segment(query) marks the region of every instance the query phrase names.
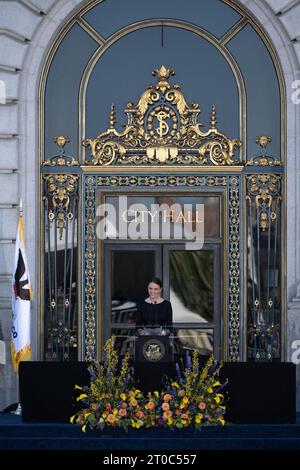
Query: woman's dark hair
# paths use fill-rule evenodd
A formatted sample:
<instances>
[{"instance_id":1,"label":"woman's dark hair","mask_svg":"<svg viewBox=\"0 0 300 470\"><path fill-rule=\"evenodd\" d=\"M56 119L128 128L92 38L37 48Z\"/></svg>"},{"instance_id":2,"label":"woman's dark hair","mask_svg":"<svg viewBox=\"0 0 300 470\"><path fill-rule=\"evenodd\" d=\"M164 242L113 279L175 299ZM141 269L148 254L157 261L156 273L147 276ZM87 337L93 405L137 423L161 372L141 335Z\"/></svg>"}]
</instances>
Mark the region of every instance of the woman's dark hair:
<instances>
[{"instance_id":1,"label":"woman's dark hair","mask_svg":"<svg viewBox=\"0 0 300 470\"><path fill-rule=\"evenodd\" d=\"M161 279L157 277L152 277L152 279L150 280L148 284L152 283L151 282L156 284L160 286L161 289L163 286Z\"/></svg>"}]
</instances>

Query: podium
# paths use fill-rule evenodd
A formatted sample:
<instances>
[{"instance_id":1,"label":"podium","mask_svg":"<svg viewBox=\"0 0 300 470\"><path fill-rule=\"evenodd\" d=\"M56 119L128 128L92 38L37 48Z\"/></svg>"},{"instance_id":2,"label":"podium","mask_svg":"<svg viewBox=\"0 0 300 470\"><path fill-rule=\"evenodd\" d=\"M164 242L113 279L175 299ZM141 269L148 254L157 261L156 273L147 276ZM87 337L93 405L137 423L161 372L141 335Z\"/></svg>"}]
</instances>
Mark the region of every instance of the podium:
<instances>
[{"instance_id":1,"label":"podium","mask_svg":"<svg viewBox=\"0 0 300 470\"><path fill-rule=\"evenodd\" d=\"M164 377L167 376L171 377L174 376L175 370L173 356L173 352L171 346L171 339L169 336L157 335L141 335L136 337L135 346L135 361L134 363L135 377L138 382L138 386L143 392L154 391L160 391L164 385Z\"/></svg>"}]
</instances>

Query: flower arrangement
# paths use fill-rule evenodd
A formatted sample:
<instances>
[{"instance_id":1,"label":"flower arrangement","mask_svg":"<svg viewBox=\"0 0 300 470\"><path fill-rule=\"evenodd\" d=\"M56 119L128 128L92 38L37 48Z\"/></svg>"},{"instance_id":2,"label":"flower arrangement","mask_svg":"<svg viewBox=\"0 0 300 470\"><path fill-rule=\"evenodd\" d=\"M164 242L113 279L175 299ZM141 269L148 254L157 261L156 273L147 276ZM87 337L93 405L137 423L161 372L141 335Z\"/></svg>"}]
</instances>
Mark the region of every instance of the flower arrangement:
<instances>
[{"instance_id":1,"label":"flower arrangement","mask_svg":"<svg viewBox=\"0 0 300 470\"><path fill-rule=\"evenodd\" d=\"M197 352L193 352L192 358L187 352L185 365L176 364L177 380L167 379L165 388L162 392L155 391L144 394L133 385L132 369L129 365L130 357L127 353L120 365L117 351L113 347L113 337L106 342L104 349L104 359L102 364L92 363L88 368L91 378L90 387L74 387L81 392L77 399L85 406L69 420L80 425L84 433L87 428L102 429L106 426L127 428L144 428L162 427L174 430L191 426L198 429L208 425L224 425L225 403L225 397L221 391L227 383L221 384L219 380L219 372L221 367L211 356L203 369L199 369L199 356Z\"/></svg>"},{"instance_id":2,"label":"flower arrangement","mask_svg":"<svg viewBox=\"0 0 300 470\"><path fill-rule=\"evenodd\" d=\"M224 415L226 409L224 393L220 393L227 383L221 384L219 380L219 372L222 366L215 361L213 355L211 355L202 371L199 366L199 356L197 351L194 351L191 357L188 351L186 354L186 361L185 368L180 368L179 364L176 364L177 377L176 381L172 380L167 382L166 390L161 395L162 402L161 407L164 425L173 429L193 426L197 429L209 425L225 425Z\"/></svg>"}]
</instances>

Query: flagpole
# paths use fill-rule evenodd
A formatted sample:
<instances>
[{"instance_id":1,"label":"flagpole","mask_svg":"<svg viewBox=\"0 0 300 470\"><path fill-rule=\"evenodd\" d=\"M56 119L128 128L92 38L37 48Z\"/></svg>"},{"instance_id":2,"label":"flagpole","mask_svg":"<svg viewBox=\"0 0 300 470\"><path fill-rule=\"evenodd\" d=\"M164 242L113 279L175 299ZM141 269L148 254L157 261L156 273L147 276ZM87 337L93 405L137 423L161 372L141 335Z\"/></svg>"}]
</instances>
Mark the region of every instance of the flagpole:
<instances>
[{"instance_id":1,"label":"flagpole","mask_svg":"<svg viewBox=\"0 0 300 470\"><path fill-rule=\"evenodd\" d=\"M20 401L20 395L19 376L19 364L18 362L17 375L17 407L15 411L12 411L12 414L17 415L22 415L22 409ZM23 211L22 198L20 198L19 209L19 221L21 216L23 219ZM18 224L18 231L19 229L19 223Z\"/></svg>"},{"instance_id":2,"label":"flagpole","mask_svg":"<svg viewBox=\"0 0 300 470\"><path fill-rule=\"evenodd\" d=\"M11 414L17 415L21 415L22 413L22 408L20 403L20 399L19 382L19 369L18 367L17 374L17 408L13 411L11 411ZM19 208L19 216L22 216L22 199L20 199ZM19 225L19 222L18 223Z\"/></svg>"}]
</instances>

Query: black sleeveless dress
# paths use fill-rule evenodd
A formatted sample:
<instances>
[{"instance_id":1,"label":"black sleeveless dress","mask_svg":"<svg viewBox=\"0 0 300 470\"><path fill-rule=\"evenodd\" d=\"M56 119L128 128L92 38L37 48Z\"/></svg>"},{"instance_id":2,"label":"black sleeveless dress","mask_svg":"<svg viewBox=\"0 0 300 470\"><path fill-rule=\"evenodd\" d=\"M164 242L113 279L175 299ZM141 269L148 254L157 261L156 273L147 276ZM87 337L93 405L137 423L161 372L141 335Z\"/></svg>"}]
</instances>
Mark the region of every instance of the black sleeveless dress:
<instances>
[{"instance_id":1,"label":"black sleeveless dress","mask_svg":"<svg viewBox=\"0 0 300 470\"><path fill-rule=\"evenodd\" d=\"M156 304L149 303L144 300L138 304L138 309L136 319L136 326L171 326L172 324L172 308L171 303L167 300L163 300L163 302Z\"/></svg>"}]
</instances>

